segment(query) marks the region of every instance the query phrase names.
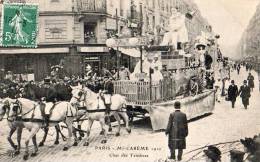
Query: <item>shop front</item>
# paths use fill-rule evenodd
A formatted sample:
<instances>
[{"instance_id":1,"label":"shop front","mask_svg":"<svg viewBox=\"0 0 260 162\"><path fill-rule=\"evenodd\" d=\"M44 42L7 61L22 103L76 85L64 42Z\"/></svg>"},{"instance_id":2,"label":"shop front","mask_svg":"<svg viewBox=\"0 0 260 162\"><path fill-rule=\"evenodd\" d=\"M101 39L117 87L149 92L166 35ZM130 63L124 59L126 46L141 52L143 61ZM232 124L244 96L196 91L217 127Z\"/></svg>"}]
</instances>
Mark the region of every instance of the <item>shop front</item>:
<instances>
[{"instance_id":1,"label":"shop front","mask_svg":"<svg viewBox=\"0 0 260 162\"><path fill-rule=\"evenodd\" d=\"M58 64L59 64L60 60L69 54L69 49L64 47L60 48L46 48L28 49L24 49L16 48L12 49L8 48L4 49L4 48L0 50L0 63L1 71L3 71L4 75L4 76L8 73L12 73L13 77L12 79L27 80L27 81L32 80L39 81L43 79L50 74L51 66Z\"/></svg>"}]
</instances>

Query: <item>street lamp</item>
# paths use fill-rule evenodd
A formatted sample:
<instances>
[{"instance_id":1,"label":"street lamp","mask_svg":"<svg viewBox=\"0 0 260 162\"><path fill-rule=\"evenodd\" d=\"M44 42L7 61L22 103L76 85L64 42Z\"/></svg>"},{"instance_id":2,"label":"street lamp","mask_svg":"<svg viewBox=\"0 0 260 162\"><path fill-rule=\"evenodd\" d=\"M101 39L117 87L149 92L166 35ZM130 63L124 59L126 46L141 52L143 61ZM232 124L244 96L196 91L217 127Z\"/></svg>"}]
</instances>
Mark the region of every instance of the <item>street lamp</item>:
<instances>
[{"instance_id":1,"label":"street lamp","mask_svg":"<svg viewBox=\"0 0 260 162\"><path fill-rule=\"evenodd\" d=\"M119 68L120 64L119 66L120 61L119 54L119 49L117 40L113 38L110 38L106 40L106 46L111 48L116 47L116 57L117 71L117 77L119 80Z\"/></svg>"}]
</instances>

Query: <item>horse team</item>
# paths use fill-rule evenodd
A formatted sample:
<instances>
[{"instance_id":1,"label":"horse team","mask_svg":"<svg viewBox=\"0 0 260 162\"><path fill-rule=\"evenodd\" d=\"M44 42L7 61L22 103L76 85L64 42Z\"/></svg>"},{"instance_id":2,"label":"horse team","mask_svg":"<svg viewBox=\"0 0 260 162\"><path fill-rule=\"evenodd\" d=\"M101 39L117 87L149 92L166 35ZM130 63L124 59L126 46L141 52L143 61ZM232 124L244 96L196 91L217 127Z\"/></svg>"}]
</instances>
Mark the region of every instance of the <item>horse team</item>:
<instances>
[{"instance_id":1,"label":"horse team","mask_svg":"<svg viewBox=\"0 0 260 162\"><path fill-rule=\"evenodd\" d=\"M27 98L22 98L12 99L8 97L0 100L0 121L6 117L10 130L8 140L15 152L15 155L20 153L22 131L24 128L30 131L29 135L25 138L25 152L23 157L26 161L29 156L29 141L32 140L34 148L31 156L36 156L38 151L38 147L36 140L36 135L41 128L45 129L45 133L42 140L39 145L39 146L43 146L48 132L49 127L55 126L57 134L55 144L59 144L59 133L64 137L59 128L59 123L63 122L66 124L68 131L68 139L63 149L65 151L69 149L72 145L76 146L78 142L78 138L76 136L76 130L73 126L73 122L78 122L79 128L84 120L87 119L88 123L86 131L86 138L83 139L84 146L88 146L89 144L90 131L94 121L99 121L101 128L101 132L104 136L101 143L107 143L107 132L105 128L105 119L109 116L114 116L118 123L118 128L115 136L120 136L120 119L122 118L126 124L126 129L128 133L132 133L129 127L129 120L125 110L126 102L126 98L118 94L111 95L109 99L111 102L110 112L107 114L106 109L105 102L102 98L100 93L95 93L86 87L82 88L72 88L70 101L58 101L54 102L42 101L38 102ZM17 132L17 145L12 141L11 137L16 130ZM81 129L77 129L83 137L83 131Z\"/></svg>"}]
</instances>

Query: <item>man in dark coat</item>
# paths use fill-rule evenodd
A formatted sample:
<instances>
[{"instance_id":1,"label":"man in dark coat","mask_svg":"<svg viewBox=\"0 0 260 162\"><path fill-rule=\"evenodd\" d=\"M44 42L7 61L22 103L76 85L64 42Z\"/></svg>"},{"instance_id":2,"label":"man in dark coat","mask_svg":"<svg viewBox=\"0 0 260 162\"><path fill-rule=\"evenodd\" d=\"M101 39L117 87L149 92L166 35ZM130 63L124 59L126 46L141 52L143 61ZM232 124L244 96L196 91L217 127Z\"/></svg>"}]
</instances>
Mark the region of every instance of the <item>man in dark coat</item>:
<instances>
[{"instance_id":1,"label":"man in dark coat","mask_svg":"<svg viewBox=\"0 0 260 162\"><path fill-rule=\"evenodd\" d=\"M238 64L237 67L237 73L239 76L240 70L240 64Z\"/></svg>"},{"instance_id":2,"label":"man in dark coat","mask_svg":"<svg viewBox=\"0 0 260 162\"><path fill-rule=\"evenodd\" d=\"M234 79L233 81L232 79L231 84L228 89L228 97L229 101L231 101L232 105L232 107L233 109L236 101L236 98L238 94L238 89L237 85L235 85Z\"/></svg>"},{"instance_id":3,"label":"man in dark coat","mask_svg":"<svg viewBox=\"0 0 260 162\"><path fill-rule=\"evenodd\" d=\"M171 152L170 159L175 159L175 149L178 149L178 160L180 160L182 159L183 149L186 149L186 142L185 138L187 137L188 133L188 124L186 114L185 114L180 111L181 105L182 104L178 101L177 100L174 104L174 106L176 110L175 112L171 113L169 118L168 125L166 129L165 134L168 135L168 146Z\"/></svg>"},{"instance_id":4,"label":"man in dark coat","mask_svg":"<svg viewBox=\"0 0 260 162\"><path fill-rule=\"evenodd\" d=\"M247 107L249 104L249 99L251 96L250 92L250 88L247 84L247 80L244 80L244 85L241 86L238 95L239 93L242 100L243 106L244 104L245 109L247 109Z\"/></svg>"},{"instance_id":5,"label":"man in dark coat","mask_svg":"<svg viewBox=\"0 0 260 162\"><path fill-rule=\"evenodd\" d=\"M253 91L254 85L254 77L250 72L247 78L248 82L248 86L250 87L251 91Z\"/></svg>"}]
</instances>

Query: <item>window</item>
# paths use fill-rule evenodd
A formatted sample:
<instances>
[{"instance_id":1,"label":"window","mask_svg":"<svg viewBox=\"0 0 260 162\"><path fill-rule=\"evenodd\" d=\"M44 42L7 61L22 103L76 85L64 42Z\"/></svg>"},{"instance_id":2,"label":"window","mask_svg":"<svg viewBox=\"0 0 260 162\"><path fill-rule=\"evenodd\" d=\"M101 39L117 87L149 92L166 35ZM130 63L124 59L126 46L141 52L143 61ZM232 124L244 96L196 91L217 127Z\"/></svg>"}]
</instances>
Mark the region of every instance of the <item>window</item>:
<instances>
[{"instance_id":1,"label":"window","mask_svg":"<svg viewBox=\"0 0 260 162\"><path fill-rule=\"evenodd\" d=\"M61 2L58 0L51 0L51 2Z\"/></svg>"},{"instance_id":2,"label":"window","mask_svg":"<svg viewBox=\"0 0 260 162\"><path fill-rule=\"evenodd\" d=\"M84 24L84 43L90 44L97 43L97 39L95 30L97 25L96 23L91 23L87 22L89 23Z\"/></svg>"}]
</instances>

